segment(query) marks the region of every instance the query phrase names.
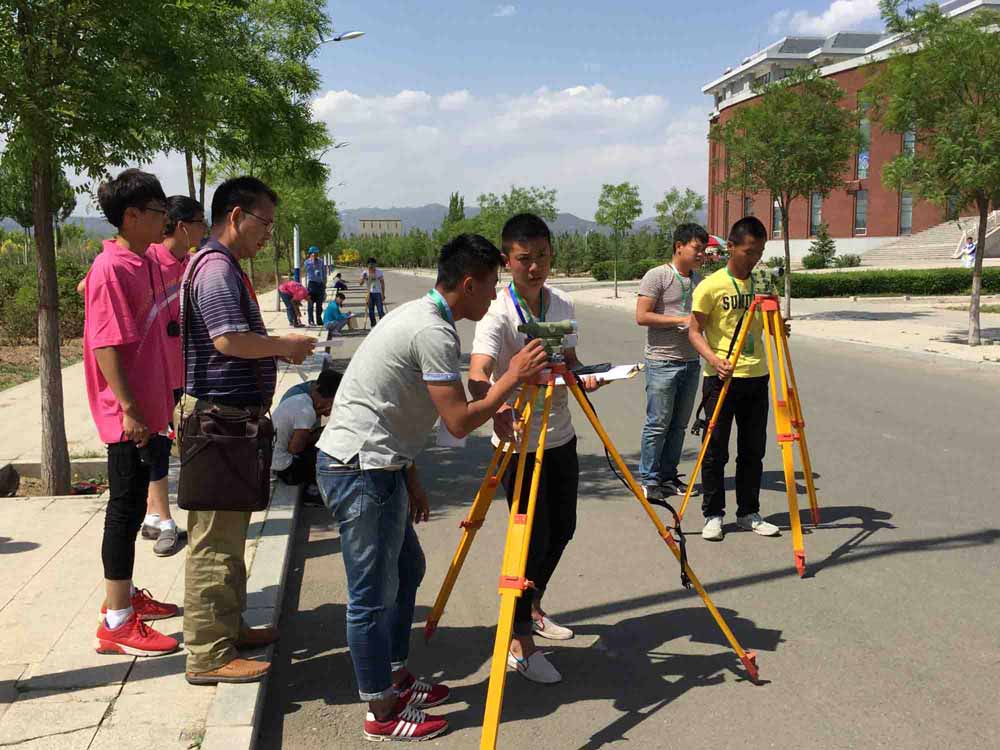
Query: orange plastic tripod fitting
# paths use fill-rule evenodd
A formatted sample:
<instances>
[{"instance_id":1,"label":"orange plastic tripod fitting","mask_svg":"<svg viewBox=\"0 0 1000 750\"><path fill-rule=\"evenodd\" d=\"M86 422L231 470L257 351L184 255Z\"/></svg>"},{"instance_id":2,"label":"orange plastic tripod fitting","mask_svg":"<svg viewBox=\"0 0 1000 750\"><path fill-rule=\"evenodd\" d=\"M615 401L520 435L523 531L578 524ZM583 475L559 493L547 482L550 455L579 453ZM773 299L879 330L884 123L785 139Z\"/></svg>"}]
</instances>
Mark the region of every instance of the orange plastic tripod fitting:
<instances>
[{"instance_id":1,"label":"orange plastic tripod fitting","mask_svg":"<svg viewBox=\"0 0 1000 750\"><path fill-rule=\"evenodd\" d=\"M746 651L742 657L740 658L752 682L759 685L759 670L756 661L756 651Z\"/></svg>"},{"instance_id":2,"label":"orange plastic tripod fitting","mask_svg":"<svg viewBox=\"0 0 1000 750\"><path fill-rule=\"evenodd\" d=\"M806 568L804 551L800 552L795 550L794 554L795 566L799 576L804 577Z\"/></svg>"}]
</instances>

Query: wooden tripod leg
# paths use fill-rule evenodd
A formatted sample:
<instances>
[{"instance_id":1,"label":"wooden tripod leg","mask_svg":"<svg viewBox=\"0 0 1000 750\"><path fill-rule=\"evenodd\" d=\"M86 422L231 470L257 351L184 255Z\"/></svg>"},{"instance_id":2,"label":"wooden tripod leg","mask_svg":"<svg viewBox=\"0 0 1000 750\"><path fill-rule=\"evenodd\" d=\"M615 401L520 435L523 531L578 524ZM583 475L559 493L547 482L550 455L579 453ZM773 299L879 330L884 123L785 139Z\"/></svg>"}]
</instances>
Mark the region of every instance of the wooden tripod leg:
<instances>
[{"instance_id":1,"label":"wooden tripod leg","mask_svg":"<svg viewBox=\"0 0 1000 750\"><path fill-rule=\"evenodd\" d=\"M654 525L661 538L666 544L678 562L682 561L681 551L670 530L666 528L649 502L608 435L599 419L576 382L570 379L567 384L592 426L615 463L620 473ZM751 680L756 682L759 674L755 652L744 650L687 562L684 562L684 572L732 648L744 666Z\"/></svg>"},{"instance_id":2,"label":"wooden tripod leg","mask_svg":"<svg viewBox=\"0 0 1000 750\"><path fill-rule=\"evenodd\" d=\"M517 601L533 583L525 579L525 573L544 455L545 442L554 386L551 380L547 386L527 505L524 513L520 512L520 493L529 445L530 423L525 427L520 449L515 492L510 515L499 584L501 602L486 702L480 746L481 750L495 750L506 678L507 661ZM537 389L531 389L532 399Z\"/></svg>"},{"instance_id":3,"label":"wooden tripod leg","mask_svg":"<svg viewBox=\"0 0 1000 750\"><path fill-rule=\"evenodd\" d=\"M777 334L776 329L783 325L775 302L764 310L764 337L770 387L774 409L774 415L778 442L781 450L792 539L794 564L800 576L805 574L805 553L798 502L793 450L795 438L789 406L787 381L783 365L784 360Z\"/></svg>"},{"instance_id":4,"label":"wooden tripod leg","mask_svg":"<svg viewBox=\"0 0 1000 750\"><path fill-rule=\"evenodd\" d=\"M678 510L678 517L682 520L691 497L695 482L700 473L705 456L720 413L731 384L732 376L725 380L719 395L712 415L706 427L702 442L696 462L681 504ZM735 346L733 356L731 360L734 370L738 363L743 350L748 333L751 327L753 316L757 310L758 304L755 299L751 304L744 319L746 323L741 330Z\"/></svg>"},{"instance_id":5,"label":"wooden tripod leg","mask_svg":"<svg viewBox=\"0 0 1000 750\"><path fill-rule=\"evenodd\" d=\"M789 398L792 411L792 424L799 436L798 440L813 524L818 526L820 522L820 513L806 437L804 416L801 404L800 393L798 389L786 333L782 325L779 331L782 350L784 354L789 386Z\"/></svg>"}]
</instances>

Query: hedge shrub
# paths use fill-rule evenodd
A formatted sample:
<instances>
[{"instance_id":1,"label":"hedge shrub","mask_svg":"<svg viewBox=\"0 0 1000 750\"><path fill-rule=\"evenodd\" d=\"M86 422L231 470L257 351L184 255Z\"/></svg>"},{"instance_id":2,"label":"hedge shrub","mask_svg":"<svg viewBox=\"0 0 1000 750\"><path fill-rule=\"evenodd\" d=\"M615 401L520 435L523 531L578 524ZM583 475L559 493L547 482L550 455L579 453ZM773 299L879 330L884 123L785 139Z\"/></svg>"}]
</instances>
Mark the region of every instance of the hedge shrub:
<instances>
[{"instance_id":1,"label":"hedge shrub","mask_svg":"<svg viewBox=\"0 0 1000 750\"><path fill-rule=\"evenodd\" d=\"M5 264L0 266L0 341L5 344L27 344L37 340L37 278L34 266ZM76 292L77 283L86 274L87 268L76 260L68 257L59 257L57 261L57 273L60 321L60 334L63 339L78 338L83 335L84 298Z\"/></svg>"},{"instance_id":2,"label":"hedge shrub","mask_svg":"<svg viewBox=\"0 0 1000 750\"><path fill-rule=\"evenodd\" d=\"M816 274L792 273L792 297L803 298L850 296L904 295L921 296L950 295L963 295L971 293L971 270L955 269L884 270ZM983 293L994 294L1000 293L1000 268L983 269Z\"/></svg>"}]
</instances>

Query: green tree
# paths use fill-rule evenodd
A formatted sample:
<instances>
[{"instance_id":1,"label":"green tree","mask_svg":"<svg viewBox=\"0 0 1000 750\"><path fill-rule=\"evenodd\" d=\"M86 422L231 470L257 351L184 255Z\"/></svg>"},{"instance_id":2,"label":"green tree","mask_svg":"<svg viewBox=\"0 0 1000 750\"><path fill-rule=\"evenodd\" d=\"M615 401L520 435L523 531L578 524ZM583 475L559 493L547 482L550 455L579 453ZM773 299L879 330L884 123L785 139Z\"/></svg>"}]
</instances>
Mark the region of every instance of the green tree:
<instances>
[{"instance_id":1,"label":"green tree","mask_svg":"<svg viewBox=\"0 0 1000 750\"><path fill-rule=\"evenodd\" d=\"M6 217L12 219L24 229L31 229L34 225L32 196L33 192L31 156L27 139L15 133L8 142L0 158L0 218ZM61 168L54 168L51 187L51 218L58 230L58 226L68 218L76 204L76 194Z\"/></svg>"},{"instance_id":2,"label":"green tree","mask_svg":"<svg viewBox=\"0 0 1000 750\"><path fill-rule=\"evenodd\" d=\"M969 310L968 345L975 346L981 344L980 301L988 214L1000 205L1000 100L998 83L1000 52L1000 14L985 10L963 18L949 18L934 3L902 14L899 0L882 0L880 9L890 31L905 34L914 47L897 49L869 85L865 92L871 105L871 113L887 130L900 133L916 131L917 147L910 153L904 151L883 169L883 181L888 187L913 189L919 197L947 206L949 197L956 197L960 206L975 205L979 216L978 239Z\"/></svg>"},{"instance_id":3,"label":"green tree","mask_svg":"<svg viewBox=\"0 0 1000 750\"><path fill-rule=\"evenodd\" d=\"M614 269L614 296L618 298L618 262L622 242L626 233L630 231L634 222L642 213L642 204L636 186L626 181L618 185L603 184L594 220L599 224L608 227L612 230L615 240Z\"/></svg>"},{"instance_id":4,"label":"green tree","mask_svg":"<svg viewBox=\"0 0 1000 750\"><path fill-rule=\"evenodd\" d=\"M687 187L682 193L678 188L674 187L667 191L662 201L655 204L658 231L668 246L672 247L672 239L674 231L678 225L697 221L698 215L705 207L705 197Z\"/></svg>"},{"instance_id":5,"label":"green tree","mask_svg":"<svg viewBox=\"0 0 1000 750\"><path fill-rule=\"evenodd\" d=\"M803 265L808 269L817 269L826 268L832 265L836 249L835 242L828 232L827 224L823 223L817 228L816 237L809 247L809 253L803 258Z\"/></svg>"},{"instance_id":6,"label":"green tree","mask_svg":"<svg viewBox=\"0 0 1000 750\"><path fill-rule=\"evenodd\" d=\"M451 226L465 220L465 213L464 198L457 192L450 194L448 212L443 220L442 227L446 229Z\"/></svg>"},{"instance_id":7,"label":"green tree","mask_svg":"<svg viewBox=\"0 0 1000 750\"><path fill-rule=\"evenodd\" d=\"M790 269L789 208L793 200L807 198L816 191L824 196L842 185L853 153L861 142L856 113L839 105L844 93L835 81L821 77L815 69L802 68L780 81L753 87L758 98L738 111L727 123L711 127L709 138L723 146L729 177L718 184L717 191L766 192L776 201L784 230L785 267ZM785 274L785 318L791 319L791 274Z\"/></svg>"},{"instance_id":8,"label":"green tree","mask_svg":"<svg viewBox=\"0 0 1000 750\"><path fill-rule=\"evenodd\" d=\"M471 228L493 242L499 247L502 228L505 222L514 215L526 212L532 213L548 221L554 221L557 215L556 204L556 190L543 187L532 187L523 188L512 186L508 193L500 195L490 193L479 195L478 202L480 213L471 221Z\"/></svg>"}]
</instances>

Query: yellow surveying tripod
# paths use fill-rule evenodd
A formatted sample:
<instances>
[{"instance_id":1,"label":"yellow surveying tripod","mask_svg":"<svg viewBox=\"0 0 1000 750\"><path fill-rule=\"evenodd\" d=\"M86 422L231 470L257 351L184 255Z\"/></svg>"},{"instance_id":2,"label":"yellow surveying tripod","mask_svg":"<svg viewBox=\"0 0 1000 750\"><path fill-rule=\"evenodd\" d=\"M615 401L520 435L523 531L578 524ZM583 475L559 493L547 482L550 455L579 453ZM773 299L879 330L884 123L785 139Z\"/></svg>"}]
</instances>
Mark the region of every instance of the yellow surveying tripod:
<instances>
[{"instance_id":1,"label":"yellow surveying tripod","mask_svg":"<svg viewBox=\"0 0 1000 750\"><path fill-rule=\"evenodd\" d=\"M573 394L629 488L643 507L658 533L681 565L681 579L685 587L693 586L745 668L751 680L756 683L758 676L755 652L743 649L689 566L678 520L675 529L667 528L652 507L616 449L574 376L562 362L552 362L551 366L534 382L525 386L514 407L520 414L521 433L512 507L510 512L499 585L500 609L492 660L480 746L481 750L494 750L496 745L516 601L533 585L525 576L529 545L542 468L547 428L556 381L560 377ZM429 640L436 630L446 604L477 531L481 528L498 486L514 452L514 443L501 443L496 449L468 515L461 523L462 537L425 626L425 639ZM544 403L527 507L520 513L520 501L530 440L532 412L540 387L544 387ZM678 539L674 539L673 530L678 531Z\"/></svg>"},{"instance_id":2,"label":"yellow surveying tripod","mask_svg":"<svg viewBox=\"0 0 1000 750\"><path fill-rule=\"evenodd\" d=\"M756 294L744 317L745 323L740 330L731 361L735 370L751 327L753 316L759 312L763 318L763 335L778 442L781 449L792 536L794 563L801 578L805 572L805 553L798 501L793 450L793 444L798 443L802 462L813 524L820 524L820 516L806 439L804 419L784 324L780 311L779 297L768 294ZM731 374L724 383L704 435L702 444L692 476L678 512L678 517L683 518L696 479L701 469L706 452L732 380Z\"/></svg>"}]
</instances>

